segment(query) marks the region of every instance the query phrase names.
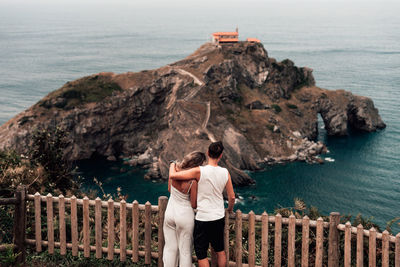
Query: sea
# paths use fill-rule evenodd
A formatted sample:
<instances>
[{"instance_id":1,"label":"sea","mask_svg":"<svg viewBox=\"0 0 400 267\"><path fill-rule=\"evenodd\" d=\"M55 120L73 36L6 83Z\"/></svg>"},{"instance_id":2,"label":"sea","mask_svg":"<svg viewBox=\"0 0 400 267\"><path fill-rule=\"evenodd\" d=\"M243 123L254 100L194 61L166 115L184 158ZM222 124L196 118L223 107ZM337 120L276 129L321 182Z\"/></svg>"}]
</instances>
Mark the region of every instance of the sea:
<instances>
[{"instance_id":1,"label":"sea","mask_svg":"<svg viewBox=\"0 0 400 267\"><path fill-rule=\"evenodd\" d=\"M321 156L326 160L324 165L296 163L268 167L262 171L248 173L257 181L255 185L234 188L239 197L235 207L245 212L273 212L275 208L293 207L295 198L303 199L308 207L315 206L324 214L334 211L355 216L361 214L384 227L388 221L400 216L400 15L400 3L379 1L265 1L258 0L242 1L154 1L118 1L47 1L1 0L0 5L0 124L4 123L65 83L83 76L106 71L120 73L157 68L184 58L210 39L211 33L217 31L234 31L238 26L240 39L255 37L261 40L270 57L280 60L289 58L298 66L312 67L317 86L333 90L343 89L372 98L387 126L384 130L372 133L353 133L344 137L328 137L320 118L318 139L328 144L329 153ZM106 192L116 194L118 188L132 201L157 203L158 196L168 195L166 182L144 180L145 171L125 165L123 161L109 162L102 160L92 160L78 163L85 190L96 189L93 177L101 181Z\"/></svg>"}]
</instances>

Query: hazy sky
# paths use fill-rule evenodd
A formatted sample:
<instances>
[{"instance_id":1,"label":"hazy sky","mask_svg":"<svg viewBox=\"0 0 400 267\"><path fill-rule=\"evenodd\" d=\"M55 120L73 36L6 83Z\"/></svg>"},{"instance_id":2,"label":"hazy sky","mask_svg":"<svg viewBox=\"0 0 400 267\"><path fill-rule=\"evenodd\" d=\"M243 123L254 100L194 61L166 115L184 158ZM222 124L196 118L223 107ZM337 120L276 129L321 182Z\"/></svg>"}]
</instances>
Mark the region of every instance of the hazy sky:
<instances>
[{"instance_id":1,"label":"hazy sky","mask_svg":"<svg viewBox=\"0 0 400 267\"><path fill-rule=\"evenodd\" d=\"M123 4L124 5L147 6L161 5L165 6L180 5L184 5L186 6L191 5L195 6L200 5L204 5L237 4L250 4L272 2L277 2L281 3L290 2L294 3L309 2L321 3L322 2L331 3L333 2L338 3L342 3L345 5L351 3L357 3L362 4L369 3L398 2L393 0L203 0L199 1L181 0L168 0L170 1L162 0L33 0L1 0L0 4L5 4L18 5L22 4L35 5L44 5L42 4L51 5L66 5L87 5L92 4L96 5L100 4L115 5Z\"/></svg>"}]
</instances>

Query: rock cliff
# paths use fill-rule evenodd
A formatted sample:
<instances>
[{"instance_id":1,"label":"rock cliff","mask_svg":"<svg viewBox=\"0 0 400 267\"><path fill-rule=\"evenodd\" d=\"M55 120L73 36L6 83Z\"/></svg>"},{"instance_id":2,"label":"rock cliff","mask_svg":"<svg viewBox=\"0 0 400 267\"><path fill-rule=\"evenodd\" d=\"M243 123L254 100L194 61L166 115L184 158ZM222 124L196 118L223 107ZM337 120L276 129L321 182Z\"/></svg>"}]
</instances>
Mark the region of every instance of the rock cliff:
<instances>
[{"instance_id":1,"label":"rock cliff","mask_svg":"<svg viewBox=\"0 0 400 267\"><path fill-rule=\"evenodd\" d=\"M66 83L63 87L49 94L32 107L18 115L0 127L0 149L14 149L24 154L29 146L33 130L37 128L51 129L58 126L69 133L69 145L64 155L71 160L86 159L101 155L113 160L119 157L127 157L131 165L139 165L148 169L147 178L167 178L169 159L181 159L185 154L194 150L205 151L211 141L222 140L226 148L222 164L228 167L232 174L233 181L237 186L254 182L243 170L258 170L265 164L283 161L311 161L326 148L322 143L313 141L318 134L317 115L321 113L328 135L347 135L349 128L369 132L386 127L371 99L342 90L331 91L316 87L311 69L296 67L290 59L279 62L269 57L262 44L240 42L236 44L217 46L207 43L185 59L158 69L133 73L116 74L112 73L100 73Z\"/></svg>"}]
</instances>

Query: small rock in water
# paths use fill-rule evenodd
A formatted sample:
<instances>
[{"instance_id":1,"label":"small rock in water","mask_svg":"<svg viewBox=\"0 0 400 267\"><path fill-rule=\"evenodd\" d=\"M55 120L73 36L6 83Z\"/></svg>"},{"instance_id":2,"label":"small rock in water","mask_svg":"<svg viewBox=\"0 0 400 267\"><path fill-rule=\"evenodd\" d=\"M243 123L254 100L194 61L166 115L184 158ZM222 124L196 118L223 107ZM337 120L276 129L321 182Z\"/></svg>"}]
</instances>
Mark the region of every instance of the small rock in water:
<instances>
[{"instance_id":1,"label":"small rock in water","mask_svg":"<svg viewBox=\"0 0 400 267\"><path fill-rule=\"evenodd\" d=\"M108 161L117 161L116 157L113 155L109 156L107 158Z\"/></svg>"}]
</instances>

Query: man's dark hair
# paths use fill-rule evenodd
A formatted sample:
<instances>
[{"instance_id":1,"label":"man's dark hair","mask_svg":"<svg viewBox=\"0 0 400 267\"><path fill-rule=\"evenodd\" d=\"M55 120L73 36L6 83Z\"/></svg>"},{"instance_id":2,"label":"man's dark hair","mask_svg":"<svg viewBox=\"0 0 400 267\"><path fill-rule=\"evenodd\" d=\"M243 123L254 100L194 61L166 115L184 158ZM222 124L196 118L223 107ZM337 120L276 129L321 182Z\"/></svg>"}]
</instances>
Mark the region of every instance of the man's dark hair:
<instances>
[{"instance_id":1,"label":"man's dark hair","mask_svg":"<svg viewBox=\"0 0 400 267\"><path fill-rule=\"evenodd\" d=\"M209 145L208 151L209 157L215 159L219 158L219 157L222 153L224 149L224 147L221 141L217 141L219 142L214 142Z\"/></svg>"}]
</instances>

